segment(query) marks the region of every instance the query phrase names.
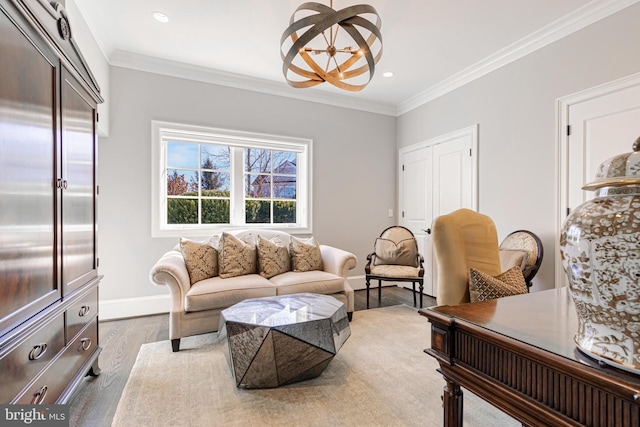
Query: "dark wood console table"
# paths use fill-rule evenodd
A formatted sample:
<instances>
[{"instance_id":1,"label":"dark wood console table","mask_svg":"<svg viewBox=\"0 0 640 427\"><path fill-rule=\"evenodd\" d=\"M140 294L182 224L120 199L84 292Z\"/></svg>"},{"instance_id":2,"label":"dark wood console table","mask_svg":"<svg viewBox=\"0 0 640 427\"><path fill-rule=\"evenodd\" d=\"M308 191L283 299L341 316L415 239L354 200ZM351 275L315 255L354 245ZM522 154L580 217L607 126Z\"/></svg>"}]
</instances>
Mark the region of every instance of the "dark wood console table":
<instances>
[{"instance_id":1,"label":"dark wood console table","mask_svg":"<svg viewBox=\"0 0 640 427\"><path fill-rule=\"evenodd\" d=\"M585 426L640 427L640 376L608 366L602 366L578 350L573 340L578 323L572 299L566 288L561 288L489 301L453 306L442 306L419 310L431 322L431 348L424 351L438 360L445 383L443 401L445 426L462 426L463 402L461 386L528 426Z\"/></svg>"}]
</instances>

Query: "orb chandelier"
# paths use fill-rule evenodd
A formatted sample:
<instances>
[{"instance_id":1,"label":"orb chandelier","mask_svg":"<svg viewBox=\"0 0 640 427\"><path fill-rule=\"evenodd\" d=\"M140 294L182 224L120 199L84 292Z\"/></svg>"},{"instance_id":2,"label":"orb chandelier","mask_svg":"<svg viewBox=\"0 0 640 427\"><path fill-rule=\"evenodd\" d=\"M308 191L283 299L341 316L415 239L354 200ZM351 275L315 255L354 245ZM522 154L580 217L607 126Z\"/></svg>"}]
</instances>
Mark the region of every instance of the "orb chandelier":
<instances>
[{"instance_id":1,"label":"orb chandelier","mask_svg":"<svg viewBox=\"0 0 640 427\"><path fill-rule=\"evenodd\" d=\"M336 11L331 0L329 6L314 2L304 3L295 10L290 19L289 26L284 32L281 38L281 55L283 62L283 73L288 85L297 88L308 88L327 82L341 89L349 91L359 91L365 88L374 75L375 67L382 55L381 20L375 8L369 5L355 5Z\"/></svg>"}]
</instances>

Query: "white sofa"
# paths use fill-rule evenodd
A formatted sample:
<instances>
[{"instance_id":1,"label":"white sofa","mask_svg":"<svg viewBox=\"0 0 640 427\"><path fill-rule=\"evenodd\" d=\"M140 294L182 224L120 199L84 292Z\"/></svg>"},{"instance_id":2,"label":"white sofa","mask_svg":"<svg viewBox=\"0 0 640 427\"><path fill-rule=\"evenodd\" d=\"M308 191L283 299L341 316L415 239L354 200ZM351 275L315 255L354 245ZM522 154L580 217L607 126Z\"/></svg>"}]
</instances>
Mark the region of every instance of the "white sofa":
<instances>
[{"instance_id":1,"label":"white sofa","mask_svg":"<svg viewBox=\"0 0 640 427\"><path fill-rule=\"evenodd\" d=\"M355 255L346 251L326 245L320 245L324 271L290 271L279 274L268 279L258 274L250 274L229 278L213 277L191 284L189 274L179 244L161 257L150 270L149 276L152 283L161 286L168 286L171 294L170 312L170 337L174 353L179 350L180 340L183 337L217 331L221 311L245 299L307 292L331 295L344 303L350 320L354 310L354 293L347 280L347 271L356 267L357 260ZM268 239L278 236L282 242L289 242L290 234L272 230L242 230L228 232L239 238L245 237L250 234Z\"/></svg>"}]
</instances>

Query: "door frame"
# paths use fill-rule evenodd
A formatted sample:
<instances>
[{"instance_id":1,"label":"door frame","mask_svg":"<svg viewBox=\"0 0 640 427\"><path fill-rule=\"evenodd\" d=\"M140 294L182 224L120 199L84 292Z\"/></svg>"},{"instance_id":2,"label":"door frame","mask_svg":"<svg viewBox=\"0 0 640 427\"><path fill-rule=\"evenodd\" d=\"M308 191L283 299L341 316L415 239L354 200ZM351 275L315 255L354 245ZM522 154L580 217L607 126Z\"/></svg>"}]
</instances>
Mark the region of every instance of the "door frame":
<instances>
[{"instance_id":1,"label":"door frame","mask_svg":"<svg viewBox=\"0 0 640 427\"><path fill-rule=\"evenodd\" d=\"M556 106L556 135L558 184L557 191L557 208L555 250L555 288L563 287L566 282L565 275L562 264L559 246L559 238L563 222L567 215L569 188L568 190L569 138L567 131L570 122L569 113L571 106L588 101L636 86L640 85L640 72L568 95L557 99Z\"/></svg>"}]
</instances>

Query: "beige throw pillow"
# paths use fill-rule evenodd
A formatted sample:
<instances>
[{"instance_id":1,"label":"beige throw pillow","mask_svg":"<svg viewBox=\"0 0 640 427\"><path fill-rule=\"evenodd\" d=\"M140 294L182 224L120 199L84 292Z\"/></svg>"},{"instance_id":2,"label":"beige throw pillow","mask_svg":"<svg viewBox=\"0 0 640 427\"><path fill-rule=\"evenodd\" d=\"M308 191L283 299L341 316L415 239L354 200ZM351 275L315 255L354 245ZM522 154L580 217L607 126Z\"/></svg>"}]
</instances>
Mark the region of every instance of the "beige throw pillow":
<instances>
[{"instance_id":1,"label":"beige throw pillow","mask_svg":"<svg viewBox=\"0 0 640 427\"><path fill-rule=\"evenodd\" d=\"M290 258L288 249L286 244L277 236L269 240L258 235L257 248L258 271L261 276L266 278L270 278L274 276L285 272L290 271Z\"/></svg>"},{"instance_id":2,"label":"beige throw pillow","mask_svg":"<svg viewBox=\"0 0 640 427\"><path fill-rule=\"evenodd\" d=\"M242 240L230 234L223 232L220 238L219 245L219 274L221 278L227 278L256 273L256 246L246 241L251 241L250 237Z\"/></svg>"},{"instance_id":3,"label":"beige throw pillow","mask_svg":"<svg viewBox=\"0 0 640 427\"><path fill-rule=\"evenodd\" d=\"M528 252L523 250L512 250L500 249L500 262L502 271L505 271L515 266L519 266L523 271L527 265L528 257Z\"/></svg>"},{"instance_id":4,"label":"beige throw pillow","mask_svg":"<svg viewBox=\"0 0 640 427\"><path fill-rule=\"evenodd\" d=\"M515 266L495 277L486 274L478 270L471 268L469 274L469 289L471 302L482 301L515 295L527 293L528 291L522 272L519 266Z\"/></svg>"},{"instance_id":5,"label":"beige throw pillow","mask_svg":"<svg viewBox=\"0 0 640 427\"><path fill-rule=\"evenodd\" d=\"M207 241L201 242L191 240L184 238L180 238L180 250L183 256L190 280L191 285L199 281L213 277L218 275L218 254L215 248Z\"/></svg>"},{"instance_id":6,"label":"beige throw pillow","mask_svg":"<svg viewBox=\"0 0 640 427\"><path fill-rule=\"evenodd\" d=\"M381 238L377 238L375 242L374 249L376 255L374 261L374 265L400 265L418 267L417 256L418 252L416 240L411 238L402 240L397 243L391 240Z\"/></svg>"},{"instance_id":7,"label":"beige throw pillow","mask_svg":"<svg viewBox=\"0 0 640 427\"><path fill-rule=\"evenodd\" d=\"M299 239L291 236L289 251L291 258L291 262L293 271L305 271L322 270L324 269L322 257L319 245L313 237L306 239Z\"/></svg>"}]
</instances>

